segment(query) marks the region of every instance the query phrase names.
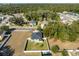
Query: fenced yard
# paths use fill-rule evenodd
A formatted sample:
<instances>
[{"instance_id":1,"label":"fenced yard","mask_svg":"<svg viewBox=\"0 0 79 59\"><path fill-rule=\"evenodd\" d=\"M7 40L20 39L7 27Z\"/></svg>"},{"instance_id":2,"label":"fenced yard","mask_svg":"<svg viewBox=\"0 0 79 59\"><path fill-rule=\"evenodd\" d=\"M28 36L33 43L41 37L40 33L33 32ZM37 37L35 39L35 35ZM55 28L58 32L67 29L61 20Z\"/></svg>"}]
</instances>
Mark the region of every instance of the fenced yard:
<instances>
[{"instance_id":1,"label":"fenced yard","mask_svg":"<svg viewBox=\"0 0 79 59\"><path fill-rule=\"evenodd\" d=\"M26 51L35 51L33 50L39 51L44 50L48 50L48 45L47 40L45 40L42 42L37 42L28 40L27 44L26 45L28 46L25 46Z\"/></svg>"}]
</instances>

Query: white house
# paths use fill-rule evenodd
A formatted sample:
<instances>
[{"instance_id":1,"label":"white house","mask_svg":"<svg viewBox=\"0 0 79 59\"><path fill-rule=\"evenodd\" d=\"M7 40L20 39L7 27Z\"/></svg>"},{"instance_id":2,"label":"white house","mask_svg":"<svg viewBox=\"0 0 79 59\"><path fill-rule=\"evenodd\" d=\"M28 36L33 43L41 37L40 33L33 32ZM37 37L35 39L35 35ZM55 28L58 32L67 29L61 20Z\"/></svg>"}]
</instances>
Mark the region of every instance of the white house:
<instances>
[{"instance_id":1,"label":"white house","mask_svg":"<svg viewBox=\"0 0 79 59\"><path fill-rule=\"evenodd\" d=\"M42 29L45 28L45 27L48 23L49 22L45 20L41 22L41 27Z\"/></svg>"},{"instance_id":2,"label":"white house","mask_svg":"<svg viewBox=\"0 0 79 59\"><path fill-rule=\"evenodd\" d=\"M4 16L2 15L0 15L0 23L4 18Z\"/></svg>"}]
</instances>

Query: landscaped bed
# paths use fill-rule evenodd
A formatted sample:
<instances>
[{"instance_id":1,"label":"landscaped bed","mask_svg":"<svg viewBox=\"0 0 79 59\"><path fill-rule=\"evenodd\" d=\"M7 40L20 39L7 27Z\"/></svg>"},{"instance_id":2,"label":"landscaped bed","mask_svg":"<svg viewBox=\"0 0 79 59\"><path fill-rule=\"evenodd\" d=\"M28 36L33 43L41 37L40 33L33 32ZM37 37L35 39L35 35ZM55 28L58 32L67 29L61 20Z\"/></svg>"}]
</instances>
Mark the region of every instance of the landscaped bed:
<instances>
[{"instance_id":1,"label":"landscaped bed","mask_svg":"<svg viewBox=\"0 0 79 59\"><path fill-rule=\"evenodd\" d=\"M43 40L45 41L39 43L39 42L32 41L28 40L28 41L25 48L28 52L29 51L37 50L35 51L40 50L48 50L48 45L47 40Z\"/></svg>"}]
</instances>

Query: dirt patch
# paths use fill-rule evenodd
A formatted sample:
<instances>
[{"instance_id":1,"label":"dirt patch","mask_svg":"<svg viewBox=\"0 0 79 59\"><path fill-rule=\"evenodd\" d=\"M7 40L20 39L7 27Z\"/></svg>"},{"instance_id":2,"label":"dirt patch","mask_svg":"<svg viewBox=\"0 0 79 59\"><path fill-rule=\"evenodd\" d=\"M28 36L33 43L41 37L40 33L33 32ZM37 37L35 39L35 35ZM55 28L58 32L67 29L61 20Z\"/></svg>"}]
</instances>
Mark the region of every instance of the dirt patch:
<instances>
[{"instance_id":1,"label":"dirt patch","mask_svg":"<svg viewBox=\"0 0 79 59\"><path fill-rule=\"evenodd\" d=\"M57 45L61 48L59 49L75 49L79 48L79 41L71 42L67 41L63 42L59 40L54 41L54 38L52 39L47 40L49 41L50 48L52 45Z\"/></svg>"}]
</instances>

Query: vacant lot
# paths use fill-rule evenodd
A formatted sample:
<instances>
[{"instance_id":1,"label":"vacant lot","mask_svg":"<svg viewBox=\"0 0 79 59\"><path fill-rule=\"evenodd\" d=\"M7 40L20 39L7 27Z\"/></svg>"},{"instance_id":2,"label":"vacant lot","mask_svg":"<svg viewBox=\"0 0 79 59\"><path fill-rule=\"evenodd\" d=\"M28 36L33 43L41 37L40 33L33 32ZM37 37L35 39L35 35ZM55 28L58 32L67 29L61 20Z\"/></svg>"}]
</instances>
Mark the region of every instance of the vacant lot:
<instances>
[{"instance_id":1,"label":"vacant lot","mask_svg":"<svg viewBox=\"0 0 79 59\"><path fill-rule=\"evenodd\" d=\"M59 49L75 49L79 48L79 41L71 42L67 41L63 42L59 40L55 41L55 39L49 39L49 43L50 47L53 45L57 45L61 48Z\"/></svg>"},{"instance_id":2,"label":"vacant lot","mask_svg":"<svg viewBox=\"0 0 79 59\"><path fill-rule=\"evenodd\" d=\"M48 50L48 45L47 40L42 41L44 42L37 43L39 42L29 41L28 39L28 43L26 49L27 50Z\"/></svg>"},{"instance_id":3,"label":"vacant lot","mask_svg":"<svg viewBox=\"0 0 79 59\"><path fill-rule=\"evenodd\" d=\"M12 35L8 42L7 41L7 45L10 45L14 50L15 48L15 52L14 55L18 56L25 55L24 53L23 53L26 42L28 37L31 36L31 32L27 31L14 31L11 33Z\"/></svg>"}]
</instances>

